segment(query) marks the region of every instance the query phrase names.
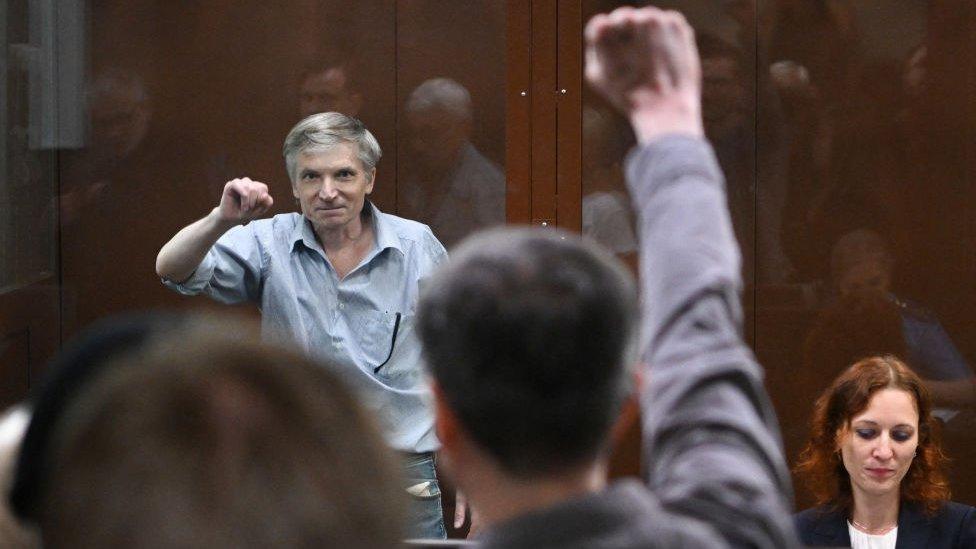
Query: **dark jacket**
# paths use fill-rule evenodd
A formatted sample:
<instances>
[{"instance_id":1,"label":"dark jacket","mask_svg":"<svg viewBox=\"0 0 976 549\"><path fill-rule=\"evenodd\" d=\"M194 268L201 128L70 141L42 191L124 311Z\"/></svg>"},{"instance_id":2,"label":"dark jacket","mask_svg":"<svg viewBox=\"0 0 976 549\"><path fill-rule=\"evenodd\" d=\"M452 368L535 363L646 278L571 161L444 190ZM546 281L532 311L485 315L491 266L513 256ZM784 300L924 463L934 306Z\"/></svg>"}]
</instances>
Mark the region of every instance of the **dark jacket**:
<instances>
[{"instance_id":1,"label":"dark jacket","mask_svg":"<svg viewBox=\"0 0 976 549\"><path fill-rule=\"evenodd\" d=\"M721 547L725 545L714 530L701 522L665 510L647 488L635 480L623 480L610 485L603 491L560 503L546 509L522 515L498 525L487 531L482 539L482 549L591 549L610 548Z\"/></svg>"},{"instance_id":2,"label":"dark jacket","mask_svg":"<svg viewBox=\"0 0 976 549\"><path fill-rule=\"evenodd\" d=\"M941 510L931 517L925 515L916 504L902 504L899 514L896 549L905 549L976 548L976 508L953 502L947 502ZM830 510L825 506L808 509L795 515L795 522L801 541L809 546L824 546L847 547L851 545L846 517L844 513Z\"/></svg>"}]
</instances>

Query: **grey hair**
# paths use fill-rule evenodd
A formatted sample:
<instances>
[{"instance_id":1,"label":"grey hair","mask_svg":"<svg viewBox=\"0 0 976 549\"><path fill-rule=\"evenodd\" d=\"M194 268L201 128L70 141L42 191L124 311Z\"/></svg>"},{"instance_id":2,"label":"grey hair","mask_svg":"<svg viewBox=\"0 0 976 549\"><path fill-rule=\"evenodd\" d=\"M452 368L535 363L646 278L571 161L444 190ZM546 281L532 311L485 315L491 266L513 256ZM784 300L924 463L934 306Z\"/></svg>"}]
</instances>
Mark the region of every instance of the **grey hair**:
<instances>
[{"instance_id":1,"label":"grey hair","mask_svg":"<svg viewBox=\"0 0 976 549\"><path fill-rule=\"evenodd\" d=\"M382 156L382 152L378 141L360 120L337 112L311 114L302 120L291 129L284 141L283 154L289 178L293 183L297 180L296 167L299 154L328 151L341 143L353 143L357 145L358 155L367 173L373 170Z\"/></svg>"},{"instance_id":2,"label":"grey hair","mask_svg":"<svg viewBox=\"0 0 976 549\"><path fill-rule=\"evenodd\" d=\"M466 88L455 80L447 78L433 78L425 81L412 91L406 103L406 110L410 112L425 111L435 109L440 109L459 120L467 121L472 118L472 103L470 94Z\"/></svg>"}]
</instances>

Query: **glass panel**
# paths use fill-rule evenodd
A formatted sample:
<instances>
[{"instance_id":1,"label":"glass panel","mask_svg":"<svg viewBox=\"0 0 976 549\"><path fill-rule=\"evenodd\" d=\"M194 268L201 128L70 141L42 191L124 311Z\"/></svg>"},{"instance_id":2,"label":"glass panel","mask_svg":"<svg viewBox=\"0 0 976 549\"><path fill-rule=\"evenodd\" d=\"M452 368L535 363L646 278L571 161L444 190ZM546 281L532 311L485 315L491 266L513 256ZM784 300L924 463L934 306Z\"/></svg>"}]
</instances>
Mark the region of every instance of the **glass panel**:
<instances>
[{"instance_id":1,"label":"glass panel","mask_svg":"<svg viewBox=\"0 0 976 549\"><path fill-rule=\"evenodd\" d=\"M56 121L59 93L70 94L62 85L71 84L56 72L58 56L68 44L57 42L58 33L50 2L0 1L0 96L0 237L0 295L42 281L56 280L57 264L57 186L54 149L59 143ZM64 138L60 144L73 145L79 138L77 132L70 139ZM67 63L72 57L62 55L61 60ZM69 67L65 67L64 74L70 74Z\"/></svg>"},{"instance_id":2,"label":"glass panel","mask_svg":"<svg viewBox=\"0 0 976 549\"><path fill-rule=\"evenodd\" d=\"M711 2L660 0L652 4L682 10L695 27L703 62L705 124L726 176L732 219L744 256L746 331L767 373L766 381L780 416L787 452L793 462L807 438L813 401L841 370L866 354L893 353L906 359L932 391L951 463L950 478L955 500L976 503L976 477L967 466L976 456L972 362L976 352L976 290L971 283L976 275L974 209L976 168L972 148L976 119L972 106L976 67L970 54L976 48L975 15L953 2L793 0L726 0ZM584 99L583 135L584 229L600 238L586 199L612 180L629 137L626 125L591 95ZM584 2L584 18L627 3L592 0ZM797 482L797 506L802 509L813 503L809 490ZM602 227L618 227L623 214L603 217Z\"/></svg>"},{"instance_id":3,"label":"glass panel","mask_svg":"<svg viewBox=\"0 0 976 549\"><path fill-rule=\"evenodd\" d=\"M401 112L397 147L402 152L398 172L397 212L401 215L428 224L444 245L450 247L474 229L505 223L504 139L505 133L505 3L492 0L453 2L418 0L399 3L397 19L398 87Z\"/></svg>"},{"instance_id":4,"label":"glass panel","mask_svg":"<svg viewBox=\"0 0 976 549\"><path fill-rule=\"evenodd\" d=\"M282 4L220 0L189 7L183 4L150 0L106 0L91 4L90 63L83 88L87 96L90 139L82 149L61 151L63 278L66 335L108 314L157 306L207 306L206 299L185 299L162 286L153 268L157 251L178 229L203 216L217 204L225 181L242 176L267 183L276 204L271 214L297 210L280 150L287 131L311 110L337 109L362 118L377 136L386 155L379 165L374 202L387 211L394 209L396 177L394 3L382 0L360 1L352 11L347 2L301 1Z\"/></svg>"},{"instance_id":5,"label":"glass panel","mask_svg":"<svg viewBox=\"0 0 976 549\"><path fill-rule=\"evenodd\" d=\"M62 249L66 335L110 313L157 306L197 306L201 300L183 300L160 284L153 270L156 251L181 227L207 213L216 204L225 181L243 175L269 184L277 213L296 210L281 157L283 137L304 113L335 108L361 118L377 137L384 152L371 198L380 209L428 222L448 246L474 228L505 221L504 143L505 5L490 0L477 3L364 1L355 3L307 0L279 6L261 2L214 1L191 8L166 2L108 0L91 4L90 64L84 72L87 107L81 111L91 134L82 148L61 147Z\"/></svg>"},{"instance_id":6,"label":"glass panel","mask_svg":"<svg viewBox=\"0 0 976 549\"><path fill-rule=\"evenodd\" d=\"M791 269L786 284L758 287L757 351L770 373L769 381L781 415L788 454L795 457L806 440L813 400L844 368L864 356L889 352L902 358L923 378L933 395L948 454L952 457L951 483L954 499L968 503L976 502L976 476L967 465L976 455L973 425L973 297L973 159L967 154L976 122L971 110L974 64L958 62L957 52L974 49L973 13L962 14L952 2L836 2L764 1L758 35L764 38L761 73L770 80L776 97L759 101L760 126L772 118L783 119L787 139L786 190L780 235ZM806 487L798 483L797 498L800 509L813 503Z\"/></svg>"}]
</instances>

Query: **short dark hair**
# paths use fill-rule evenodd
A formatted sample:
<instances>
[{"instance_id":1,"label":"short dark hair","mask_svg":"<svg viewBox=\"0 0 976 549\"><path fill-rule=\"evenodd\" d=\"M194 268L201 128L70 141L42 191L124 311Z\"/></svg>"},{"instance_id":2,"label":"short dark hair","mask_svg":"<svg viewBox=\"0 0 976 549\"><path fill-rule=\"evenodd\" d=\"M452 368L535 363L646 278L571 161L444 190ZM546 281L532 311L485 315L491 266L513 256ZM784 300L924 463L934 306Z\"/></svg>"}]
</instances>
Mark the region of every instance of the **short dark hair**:
<instances>
[{"instance_id":1,"label":"short dark hair","mask_svg":"<svg viewBox=\"0 0 976 549\"><path fill-rule=\"evenodd\" d=\"M637 315L636 295L633 279L618 261L595 245L564 231L503 228L480 233L464 241L452 255L452 260L426 283L418 308L419 331L427 363L448 404L474 440L510 474L522 478L557 472L589 462L606 449L609 431L631 387L629 374Z\"/></svg>"},{"instance_id":2,"label":"short dark hair","mask_svg":"<svg viewBox=\"0 0 976 549\"><path fill-rule=\"evenodd\" d=\"M395 465L372 422L338 378L321 365L293 351L260 343L256 331L233 325L226 332L214 333L214 321L192 323L152 342L145 349L116 360L112 368L75 402L55 438L50 481L39 515L45 546L210 547L327 546L390 547L399 540L402 515Z\"/></svg>"},{"instance_id":3,"label":"short dark hair","mask_svg":"<svg viewBox=\"0 0 976 549\"><path fill-rule=\"evenodd\" d=\"M361 84L356 78L360 72L359 61L350 55L341 52L335 54L317 55L303 64L298 74L298 84L301 85L310 77L319 75L333 69L337 69L342 71L345 81L345 86L348 91L355 92L361 91Z\"/></svg>"}]
</instances>

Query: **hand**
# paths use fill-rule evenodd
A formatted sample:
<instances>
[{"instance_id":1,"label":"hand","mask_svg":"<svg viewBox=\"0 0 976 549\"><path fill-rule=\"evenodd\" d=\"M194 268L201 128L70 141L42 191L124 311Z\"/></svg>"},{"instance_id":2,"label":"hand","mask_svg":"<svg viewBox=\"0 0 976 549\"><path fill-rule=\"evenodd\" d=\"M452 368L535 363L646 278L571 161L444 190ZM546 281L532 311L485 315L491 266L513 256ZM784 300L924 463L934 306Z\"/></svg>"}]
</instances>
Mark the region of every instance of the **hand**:
<instances>
[{"instance_id":1,"label":"hand","mask_svg":"<svg viewBox=\"0 0 976 549\"><path fill-rule=\"evenodd\" d=\"M466 515L470 515L471 519L468 535L469 538L473 536L480 530L481 524L479 517L474 508L469 505L466 497L459 489L456 493L455 502L454 529L460 529L464 524Z\"/></svg>"},{"instance_id":2,"label":"hand","mask_svg":"<svg viewBox=\"0 0 976 549\"><path fill-rule=\"evenodd\" d=\"M645 143L664 133L685 133L699 136L703 135L701 116L701 70L693 31L680 13L649 7L638 9L622 7L607 15L601 14L592 18L586 28L586 77L593 87L630 118L640 142Z\"/></svg>"},{"instance_id":3,"label":"hand","mask_svg":"<svg viewBox=\"0 0 976 549\"><path fill-rule=\"evenodd\" d=\"M232 180L225 185L218 208L219 215L222 220L234 223L241 223L245 224L251 220L262 215L270 209L273 204L273 200L268 191L267 185L245 177Z\"/></svg>"}]
</instances>

